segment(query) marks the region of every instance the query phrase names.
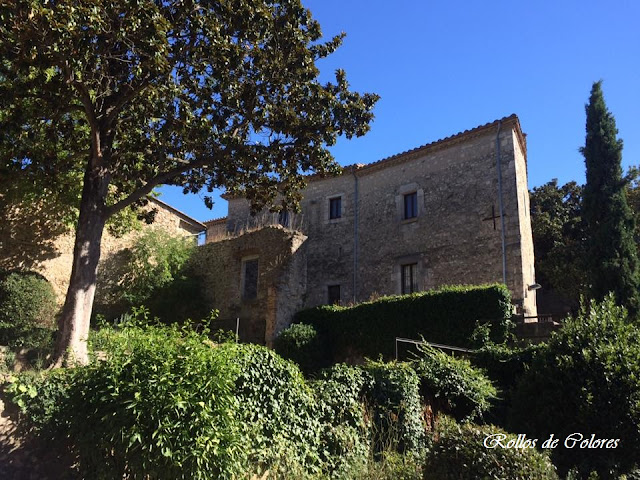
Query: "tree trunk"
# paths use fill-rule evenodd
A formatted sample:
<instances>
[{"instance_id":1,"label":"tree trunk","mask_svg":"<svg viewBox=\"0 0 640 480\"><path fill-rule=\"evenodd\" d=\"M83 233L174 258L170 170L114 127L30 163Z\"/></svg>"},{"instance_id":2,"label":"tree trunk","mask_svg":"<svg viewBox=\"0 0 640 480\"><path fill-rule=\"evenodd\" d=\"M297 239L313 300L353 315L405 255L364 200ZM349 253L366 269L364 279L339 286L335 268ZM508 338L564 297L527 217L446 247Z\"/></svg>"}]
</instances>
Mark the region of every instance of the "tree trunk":
<instances>
[{"instance_id":1,"label":"tree trunk","mask_svg":"<svg viewBox=\"0 0 640 480\"><path fill-rule=\"evenodd\" d=\"M106 197L109 181L99 169L87 170L85 175L75 242L71 277L59 325L58 335L51 367L55 368L67 365L87 364L88 360L87 341L96 285L98 264L100 259L101 241L106 219Z\"/></svg>"}]
</instances>

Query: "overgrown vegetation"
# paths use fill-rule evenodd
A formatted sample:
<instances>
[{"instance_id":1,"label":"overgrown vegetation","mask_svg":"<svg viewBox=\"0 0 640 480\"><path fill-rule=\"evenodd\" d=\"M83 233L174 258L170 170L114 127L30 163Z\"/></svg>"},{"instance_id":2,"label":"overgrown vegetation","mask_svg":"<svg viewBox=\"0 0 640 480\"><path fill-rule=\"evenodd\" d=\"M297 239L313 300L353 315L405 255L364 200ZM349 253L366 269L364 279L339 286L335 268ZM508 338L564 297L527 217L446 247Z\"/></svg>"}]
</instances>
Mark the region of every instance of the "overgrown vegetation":
<instances>
[{"instance_id":1,"label":"overgrown vegetation","mask_svg":"<svg viewBox=\"0 0 640 480\"><path fill-rule=\"evenodd\" d=\"M130 248L117 253L103 267L105 273L101 275L96 312L108 318L117 317L132 308L143 305L150 310L152 316L157 317L167 323L184 321L189 318L193 319L202 318L206 314L200 286L190 271L190 261L197 245L193 238L169 234L163 230L150 228L141 233Z\"/></svg>"},{"instance_id":2,"label":"overgrown vegetation","mask_svg":"<svg viewBox=\"0 0 640 480\"><path fill-rule=\"evenodd\" d=\"M326 351L327 347L326 342L323 342L315 327L311 325L301 323L292 325L279 334L274 343L274 348L276 352L284 358L291 360L298 364L301 369L305 374L309 374L329 365Z\"/></svg>"},{"instance_id":3,"label":"overgrown vegetation","mask_svg":"<svg viewBox=\"0 0 640 480\"><path fill-rule=\"evenodd\" d=\"M54 292L52 287L46 279L37 273L29 272L11 272L0 274L0 345L6 345L14 349L21 348L42 348L46 350L52 346L53 333L55 326L55 315L58 309Z\"/></svg>"},{"instance_id":4,"label":"overgrown vegetation","mask_svg":"<svg viewBox=\"0 0 640 480\"><path fill-rule=\"evenodd\" d=\"M473 334L483 324L487 326L489 340L501 344L509 338L512 327L510 293L506 286L497 284L482 286L451 286L410 295L385 297L351 307L334 306L324 306L298 312L296 322L314 326L324 341L329 356L328 360L339 361L355 356L375 358L381 355L388 360L394 356L394 337L418 338L423 337L426 341L461 346L478 346Z\"/></svg>"},{"instance_id":5,"label":"overgrown vegetation","mask_svg":"<svg viewBox=\"0 0 640 480\"><path fill-rule=\"evenodd\" d=\"M558 478L553 465L547 456L532 448L503 448L497 444L494 448L486 447L493 445L490 440L499 440L505 445L518 438L494 427L469 424L458 424L448 419L441 419L425 462L425 478L432 480L466 480L489 479L510 480L514 479L529 480L554 480Z\"/></svg>"},{"instance_id":6,"label":"overgrown vegetation","mask_svg":"<svg viewBox=\"0 0 640 480\"><path fill-rule=\"evenodd\" d=\"M553 450L554 461L563 474L575 466L583 476L597 470L602 478L617 478L617 475L629 472L640 459L640 332L637 327L629 323L626 311L615 304L613 297L609 296L601 303L592 302L582 307L577 317L568 319L562 329L553 336L547 347L540 349L534 358L531 367L520 380L513 402L512 419L512 430L527 433L538 438L548 438L551 433L562 439L576 432L589 440L593 434L598 439L620 439L616 448L564 448L562 444Z\"/></svg>"},{"instance_id":7,"label":"overgrown vegetation","mask_svg":"<svg viewBox=\"0 0 640 480\"><path fill-rule=\"evenodd\" d=\"M496 389L482 371L472 366L469 360L453 357L431 347L424 345L420 347L421 355L412 364L420 379L421 393L429 402L436 411L445 413L461 420L470 420L479 417L489 409L497 394Z\"/></svg>"}]
</instances>

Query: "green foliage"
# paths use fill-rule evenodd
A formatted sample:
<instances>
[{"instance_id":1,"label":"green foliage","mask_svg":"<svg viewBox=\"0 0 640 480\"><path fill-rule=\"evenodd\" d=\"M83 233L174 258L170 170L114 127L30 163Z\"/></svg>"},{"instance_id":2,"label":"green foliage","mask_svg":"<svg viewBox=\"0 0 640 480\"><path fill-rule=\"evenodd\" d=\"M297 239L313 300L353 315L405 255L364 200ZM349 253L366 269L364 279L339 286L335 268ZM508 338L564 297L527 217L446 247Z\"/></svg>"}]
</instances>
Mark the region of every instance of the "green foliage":
<instances>
[{"instance_id":1,"label":"green foliage","mask_svg":"<svg viewBox=\"0 0 640 480\"><path fill-rule=\"evenodd\" d=\"M363 413L363 397L365 389L370 384L370 378L362 369L342 364L338 364L320 373L317 378L309 383L316 397L317 406L315 410L315 417L319 420L321 425L320 436L321 454L325 463L325 471L336 474L345 474L361 468L366 462L370 449L369 426L366 422Z\"/></svg>"},{"instance_id":2,"label":"green foliage","mask_svg":"<svg viewBox=\"0 0 640 480\"><path fill-rule=\"evenodd\" d=\"M314 414L315 401L313 392L305 382L301 372L295 364L281 358L273 351L257 345L245 345L227 344L223 347L230 353L238 372L235 383L235 393L241 409L239 413L250 464L279 471L296 468L301 468L308 473L319 472L321 467L321 460L319 452L319 437L320 423Z\"/></svg>"},{"instance_id":3,"label":"green foliage","mask_svg":"<svg viewBox=\"0 0 640 480\"><path fill-rule=\"evenodd\" d=\"M490 408L492 402L496 397L497 391L491 382L485 375L483 371L473 367L468 360L455 358L441 351L422 344L420 348L421 355L412 364L420 379L421 393L433 406L436 411L447 413L458 419L473 419L479 417Z\"/></svg>"},{"instance_id":4,"label":"green foliage","mask_svg":"<svg viewBox=\"0 0 640 480\"><path fill-rule=\"evenodd\" d=\"M451 286L411 295L384 297L375 301L363 303L352 307L324 306L298 312L295 322L313 325L326 343L331 359L341 361L354 354L374 358L381 354L388 359L394 356L394 337L417 338L424 337L427 341L460 346L472 346L474 332L479 324L489 323L489 338L499 344L508 338L512 326L510 296L508 289L502 285L480 286Z\"/></svg>"},{"instance_id":5,"label":"green foliage","mask_svg":"<svg viewBox=\"0 0 640 480\"><path fill-rule=\"evenodd\" d=\"M374 452L378 453L387 450L396 450L401 453L407 452L416 453L421 453L425 445L425 428L422 418L422 411L418 376L409 363L386 363L369 361L363 368L371 377L371 382L366 394L368 405L372 410L372 441Z\"/></svg>"},{"instance_id":6,"label":"green foliage","mask_svg":"<svg viewBox=\"0 0 640 480\"><path fill-rule=\"evenodd\" d=\"M91 478L119 478L126 475L132 478L232 478L244 465L243 451L239 449L240 429L236 415L237 403L233 395L236 366L223 351L212 347L205 336L175 327L162 327L129 325L103 339L102 346L108 346L106 358L86 366L46 373L43 381L34 383L22 378L12 387L18 401L41 429L62 438L70 438L77 454L81 473Z\"/></svg>"},{"instance_id":7,"label":"green foliage","mask_svg":"<svg viewBox=\"0 0 640 480\"><path fill-rule=\"evenodd\" d=\"M635 228L634 217L627 203L625 182L622 178L622 140L618 139L615 119L606 106L601 87L601 82L594 82L589 101L586 107L586 138L585 145L581 150L585 158L586 170L586 183L584 189L583 214L587 229L587 257L591 298L601 300L612 290L615 294L617 299L635 314L640 310L640 273L637 255L637 250L633 235Z\"/></svg>"},{"instance_id":8,"label":"green foliage","mask_svg":"<svg viewBox=\"0 0 640 480\"><path fill-rule=\"evenodd\" d=\"M543 287L553 289L577 307L580 297L587 287L586 280L585 226L582 216L582 187L575 182L571 182L559 187L557 179L553 180L539 187L534 188L530 193L531 223L534 247L536 279Z\"/></svg>"},{"instance_id":9,"label":"green foliage","mask_svg":"<svg viewBox=\"0 0 640 480\"><path fill-rule=\"evenodd\" d=\"M55 325L54 317L58 309L53 289L47 280L39 274L28 272L13 272L0 275L0 344L16 348L45 347L52 344L52 336Z\"/></svg>"},{"instance_id":10,"label":"green foliage","mask_svg":"<svg viewBox=\"0 0 640 480\"><path fill-rule=\"evenodd\" d=\"M171 235L158 229L148 229L141 233L132 247L126 273L121 279L121 295L131 305L144 305L156 291L170 284L179 278L181 271L191 255L196 246L192 238Z\"/></svg>"},{"instance_id":11,"label":"green foliage","mask_svg":"<svg viewBox=\"0 0 640 480\"><path fill-rule=\"evenodd\" d=\"M274 350L281 356L286 359L291 360L298 364L305 374L309 374L317 371L321 368L326 366L326 347L320 338L314 326L306 324L293 324L281 332L276 339L274 343Z\"/></svg>"},{"instance_id":12,"label":"green foliage","mask_svg":"<svg viewBox=\"0 0 640 480\"><path fill-rule=\"evenodd\" d=\"M601 303L591 302L589 306L583 306L578 316L567 320L563 328L552 336L547 348L539 350L530 369L521 379L513 400L513 430L547 438L552 433L562 439L576 431L588 438L594 433L595 438L620 439L618 448L570 449L560 446L553 451L554 461L563 474L575 465L584 476L594 469L604 478L614 478L618 474L628 472L640 456L640 330L627 322L627 312L616 304L610 295Z\"/></svg>"},{"instance_id":13,"label":"green foliage","mask_svg":"<svg viewBox=\"0 0 640 480\"><path fill-rule=\"evenodd\" d=\"M554 468L547 456L540 453L534 448L487 448L484 444L486 438L492 435L504 435L504 444L517 438L495 427L466 424L459 425L445 417L440 420L425 462L425 478L436 480L468 480L485 479L508 480L516 479L527 480L554 480L558 479Z\"/></svg>"},{"instance_id":14,"label":"green foliage","mask_svg":"<svg viewBox=\"0 0 640 480\"><path fill-rule=\"evenodd\" d=\"M543 344L512 347L504 344L488 344L474 352L470 360L473 365L483 370L491 381L497 387L498 397L492 400L492 407L488 413L488 417L492 423L496 423L500 426L507 426L507 414L511 405L513 392L518 382L532 362L535 354L541 349L545 348Z\"/></svg>"},{"instance_id":15,"label":"green foliage","mask_svg":"<svg viewBox=\"0 0 640 480\"><path fill-rule=\"evenodd\" d=\"M131 248L118 253L105 262L99 283L98 299L99 305L96 312L111 317L136 306L145 305L153 315L168 323L202 317L206 313L200 285L190 272L189 262L196 248L194 238L172 235L159 229L150 228L142 232L136 239Z\"/></svg>"}]
</instances>

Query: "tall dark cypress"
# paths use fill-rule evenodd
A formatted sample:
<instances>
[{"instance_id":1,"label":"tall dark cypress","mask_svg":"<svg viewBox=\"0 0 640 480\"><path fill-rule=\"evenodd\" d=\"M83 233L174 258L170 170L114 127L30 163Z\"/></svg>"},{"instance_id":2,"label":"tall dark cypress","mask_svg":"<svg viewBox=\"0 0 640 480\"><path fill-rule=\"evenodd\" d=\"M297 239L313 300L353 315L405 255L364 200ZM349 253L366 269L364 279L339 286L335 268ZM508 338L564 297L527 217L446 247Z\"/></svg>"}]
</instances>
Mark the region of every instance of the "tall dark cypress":
<instances>
[{"instance_id":1,"label":"tall dark cypress","mask_svg":"<svg viewBox=\"0 0 640 480\"><path fill-rule=\"evenodd\" d=\"M637 249L633 236L635 224L632 214L627 202L621 164L623 141L617 138L618 132L613 115L608 111L603 96L600 82L595 82L592 88L589 102L586 106L586 144L581 150L585 158L586 170L586 183L583 193L583 214L587 229L587 257L589 277L588 282L591 286L591 296L599 301L610 291L614 292L619 303L625 305L633 314L637 314L640 304L639 300L640 274L638 266Z\"/></svg>"}]
</instances>

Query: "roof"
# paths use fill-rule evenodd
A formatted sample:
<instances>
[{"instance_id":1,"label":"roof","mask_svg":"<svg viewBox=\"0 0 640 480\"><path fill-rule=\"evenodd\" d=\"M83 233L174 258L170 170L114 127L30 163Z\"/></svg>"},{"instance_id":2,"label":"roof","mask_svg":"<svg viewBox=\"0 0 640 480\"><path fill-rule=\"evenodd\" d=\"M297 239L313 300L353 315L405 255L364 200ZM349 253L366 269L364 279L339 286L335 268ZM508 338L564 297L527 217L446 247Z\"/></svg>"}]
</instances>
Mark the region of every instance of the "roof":
<instances>
[{"instance_id":1,"label":"roof","mask_svg":"<svg viewBox=\"0 0 640 480\"><path fill-rule=\"evenodd\" d=\"M226 223L228 217L224 216L226 217L213 218L215 219L208 220L204 222L204 225L208 227L209 226L219 224Z\"/></svg>"},{"instance_id":2,"label":"roof","mask_svg":"<svg viewBox=\"0 0 640 480\"><path fill-rule=\"evenodd\" d=\"M149 200L155 203L172 212L182 220L193 227L193 229L199 232L204 231L207 229L206 225L198 221L177 209L166 203L162 201L157 198L149 196Z\"/></svg>"},{"instance_id":3,"label":"roof","mask_svg":"<svg viewBox=\"0 0 640 480\"><path fill-rule=\"evenodd\" d=\"M510 116L499 119L489 123L472 128L444 138L379 160L368 164L354 164L343 167L343 171L348 172L362 172L384 168L413 159L413 158L451 147L456 144L487 134L496 130L499 124L503 127L510 126L515 127L519 142L526 159L526 141L525 136L522 132L517 115L511 114ZM315 174L310 177L316 177Z\"/></svg>"},{"instance_id":4,"label":"roof","mask_svg":"<svg viewBox=\"0 0 640 480\"><path fill-rule=\"evenodd\" d=\"M526 135L522 132L519 120L516 114L511 114L509 116L487 123L423 145L367 164L354 164L342 167L342 173L367 173L385 168L402 163L423 155L428 154L451 147L457 144L497 131L498 125L502 128L511 127L515 129L518 140L526 161L527 157L526 152ZM314 181L327 179L334 177L320 174L312 174L305 177L308 181ZM221 197L228 200L241 197L232 195L225 193Z\"/></svg>"}]
</instances>

